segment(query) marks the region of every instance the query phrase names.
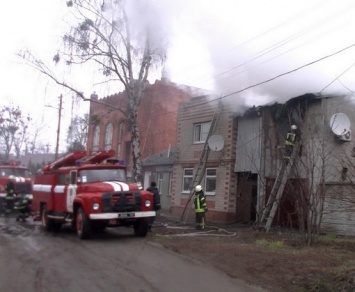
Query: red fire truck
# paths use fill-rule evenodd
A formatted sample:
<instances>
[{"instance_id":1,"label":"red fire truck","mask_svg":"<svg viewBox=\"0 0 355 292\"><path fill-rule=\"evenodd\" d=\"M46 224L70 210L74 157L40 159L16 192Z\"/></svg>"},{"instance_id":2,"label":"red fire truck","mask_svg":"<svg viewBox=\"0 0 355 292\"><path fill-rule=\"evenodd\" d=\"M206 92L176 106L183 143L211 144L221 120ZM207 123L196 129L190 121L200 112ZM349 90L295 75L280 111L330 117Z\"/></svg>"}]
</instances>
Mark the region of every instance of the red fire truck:
<instances>
[{"instance_id":1,"label":"red fire truck","mask_svg":"<svg viewBox=\"0 0 355 292\"><path fill-rule=\"evenodd\" d=\"M126 167L114 159L109 159L115 156L115 150L108 150L90 154L86 151L75 151L43 167L42 173L36 174L34 179L32 209L34 220L41 220L43 227L48 230L59 230L64 223L70 223L80 239L89 238L92 230L102 230L108 227L116 227L120 226L133 227L135 236L147 236L149 218L157 215L153 208L153 194L147 191L141 190L137 184L127 182L126 173Z\"/></svg>"},{"instance_id":2,"label":"red fire truck","mask_svg":"<svg viewBox=\"0 0 355 292\"><path fill-rule=\"evenodd\" d=\"M6 195L6 190L5 188L10 179L13 181L14 185L15 193L18 195L22 195L28 197L32 197L32 181L30 172L28 168L24 166L21 166L19 162L13 161L0 161L0 209L3 210L4 203L4 199Z\"/></svg>"}]
</instances>

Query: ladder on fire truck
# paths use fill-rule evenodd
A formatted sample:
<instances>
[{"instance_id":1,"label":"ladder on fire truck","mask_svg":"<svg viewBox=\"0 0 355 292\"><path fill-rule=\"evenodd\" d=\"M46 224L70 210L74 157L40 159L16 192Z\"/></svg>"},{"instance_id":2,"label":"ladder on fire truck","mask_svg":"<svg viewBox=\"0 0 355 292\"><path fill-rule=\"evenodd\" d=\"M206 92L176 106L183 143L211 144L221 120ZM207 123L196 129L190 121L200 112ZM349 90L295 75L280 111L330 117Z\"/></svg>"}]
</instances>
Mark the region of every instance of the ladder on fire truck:
<instances>
[{"instance_id":1,"label":"ladder on fire truck","mask_svg":"<svg viewBox=\"0 0 355 292\"><path fill-rule=\"evenodd\" d=\"M300 146L300 142L298 141L294 144L293 150L288 163L283 163L281 168L277 176L275 181L267 203L262 213L261 218L259 222L259 228L264 228L268 232L272 224L282 196L288 179L290 175L294 162L295 158L298 154Z\"/></svg>"},{"instance_id":2,"label":"ladder on fire truck","mask_svg":"<svg viewBox=\"0 0 355 292\"><path fill-rule=\"evenodd\" d=\"M201 155L199 161L197 165L197 169L193 177L192 186L192 188L189 195L188 200L185 206L181 217L181 221L185 220L184 219L187 208L195 192L195 186L200 184L202 180L205 173L206 166L210 151L209 144L208 145L209 139L213 134L216 128L223 106L222 102L220 99L217 106L217 108L211 121L211 125L205 141Z\"/></svg>"},{"instance_id":3,"label":"ladder on fire truck","mask_svg":"<svg viewBox=\"0 0 355 292\"><path fill-rule=\"evenodd\" d=\"M80 159L80 163L83 164L95 164L100 163L103 161L116 155L116 154L115 150L111 149L109 150L101 150L97 152L95 152Z\"/></svg>"}]
</instances>

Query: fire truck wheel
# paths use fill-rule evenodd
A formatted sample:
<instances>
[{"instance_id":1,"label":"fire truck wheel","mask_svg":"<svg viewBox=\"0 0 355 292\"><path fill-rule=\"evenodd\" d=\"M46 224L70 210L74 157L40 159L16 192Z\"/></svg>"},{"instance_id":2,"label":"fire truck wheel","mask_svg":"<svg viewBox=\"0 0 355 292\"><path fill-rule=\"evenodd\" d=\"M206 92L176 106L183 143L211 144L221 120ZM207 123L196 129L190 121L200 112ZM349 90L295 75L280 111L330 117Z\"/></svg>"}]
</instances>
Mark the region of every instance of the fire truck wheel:
<instances>
[{"instance_id":1,"label":"fire truck wheel","mask_svg":"<svg viewBox=\"0 0 355 292\"><path fill-rule=\"evenodd\" d=\"M41 218L42 226L48 231L50 231L54 229L54 222L53 220L48 218L48 213L46 205L45 204L42 208Z\"/></svg>"},{"instance_id":2,"label":"fire truck wheel","mask_svg":"<svg viewBox=\"0 0 355 292\"><path fill-rule=\"evenodd\" d=\"M144 237L147 235L149 227L149 222L148 218L141 218L136 221L133 226L134 226L134 232L135 236Z\"/></svg>"},{"instance_id":3,"label":"fire truck wheel","mask_svg":"<svg viewBox=\"0 0 355 292\"><path fill-rule=\"evenodd\" d=\"M79 208L77 212L76 221L76 230L77 234L80 239L86 239L90 237L90 234L91 228L89 219L86 217L84 212L82 208Z\"/></svg>"}]
</instances>

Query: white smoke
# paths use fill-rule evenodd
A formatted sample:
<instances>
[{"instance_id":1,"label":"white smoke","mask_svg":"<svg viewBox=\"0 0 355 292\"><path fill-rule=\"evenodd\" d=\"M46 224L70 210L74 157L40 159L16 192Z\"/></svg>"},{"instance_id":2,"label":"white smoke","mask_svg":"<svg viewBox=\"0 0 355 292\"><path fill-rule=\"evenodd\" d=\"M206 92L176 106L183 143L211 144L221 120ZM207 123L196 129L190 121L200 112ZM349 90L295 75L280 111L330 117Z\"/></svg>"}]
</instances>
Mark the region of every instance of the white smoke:
<instances>
[{"instance_id":1,"label":"white smoke","mask_svg":"<svg viewBox=\"0 0 355 292\"><path fill-rule=\"evenodd\" d=\"M172 78L180 83L191 84L215 90L220 96L231 96L227 99L239 101L237 104L260 105L275 101L283 102L293 97L307 93L349 93L348 88L355 89L355 85L351 75L355 70L348 69L354 61L355 48L350 48L318 62L311 63L339 51L355 42L350 39L354 25L354 12L355 4L351 1L338 2L333 0L325 1L314 0L306 1L238 1L234 0L206 1L185 0L183 9L171 16L172 22L175 18L170 55L170 59L168 63Z\"/></svg>"}]
</instances>

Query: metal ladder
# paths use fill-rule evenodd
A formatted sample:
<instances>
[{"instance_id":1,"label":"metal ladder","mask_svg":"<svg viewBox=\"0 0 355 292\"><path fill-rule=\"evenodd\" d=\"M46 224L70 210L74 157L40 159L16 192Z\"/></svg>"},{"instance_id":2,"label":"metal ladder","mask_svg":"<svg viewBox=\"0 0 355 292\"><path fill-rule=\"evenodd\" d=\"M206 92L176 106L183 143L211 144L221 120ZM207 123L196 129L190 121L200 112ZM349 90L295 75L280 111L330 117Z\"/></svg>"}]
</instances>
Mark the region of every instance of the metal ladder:
<instances>
[{"instance_id":1,"label":"metal ladder","mask_svg":"<svg viewBox=\"0 0 355 292\"><path fill-rule=\"evenodd\" d=\"M208 143L209 139L213 134L216 128L223 105L221 101L219 101L218 104L217 108L212 119L210 128L206 138L202 152L197 167L197 169L194 175L192 183L192 188L190 192L188 200L185 206L181 217L181 221L183 221L187 207L193 196L195 192L195 186L200 184L203 178L205 172L207 161L209 156L210 150Z\"/></svg>"},{"instance_id":2,"label":"metal ladder","mask_svg":"<svg viewBox=\"0 0 355 292\"><path fill-rule=\"evenodd\" d=\"M271 192L267 203L264 209L260 220L259 227L265 228L268 232L270 228L277 210L288 179L296 156L299 152L300 142L297 141L295 144L288 164L283 163L283 164L277 176Z\"/></svg>"}]
</instances>

